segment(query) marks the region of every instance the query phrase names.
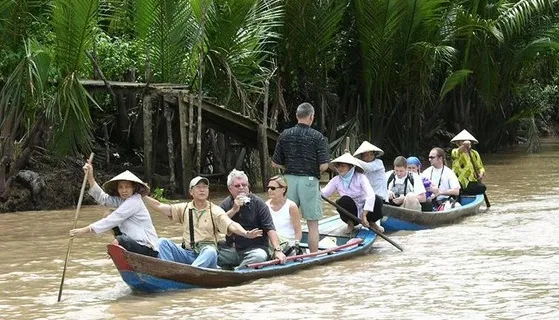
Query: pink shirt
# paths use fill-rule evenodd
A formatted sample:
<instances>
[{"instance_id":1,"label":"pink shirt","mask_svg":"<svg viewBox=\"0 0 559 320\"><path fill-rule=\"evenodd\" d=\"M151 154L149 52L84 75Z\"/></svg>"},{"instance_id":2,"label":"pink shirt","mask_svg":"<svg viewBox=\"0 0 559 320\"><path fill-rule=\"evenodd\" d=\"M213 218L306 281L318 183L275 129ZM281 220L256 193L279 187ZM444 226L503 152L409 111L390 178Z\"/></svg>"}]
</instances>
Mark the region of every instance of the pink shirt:
<instances>
[{"instance_id":1,"label":"pink shirt","mask_svg":"<svg viewBox=\"0 0 559 320\"><path fill-rule=\"evenodd\" d=\"M358 217L361 218L363 210L370 212L374 211L375 197L374 191L369 181L365 175L356 171L351 180L348 188L345 187L340 176L336 176L330 180L326 186L321 189L321 193L323 196L328 197L337 191L340 196L348 196L354 200L358 209Z\"/></svg>"}]
</instances>

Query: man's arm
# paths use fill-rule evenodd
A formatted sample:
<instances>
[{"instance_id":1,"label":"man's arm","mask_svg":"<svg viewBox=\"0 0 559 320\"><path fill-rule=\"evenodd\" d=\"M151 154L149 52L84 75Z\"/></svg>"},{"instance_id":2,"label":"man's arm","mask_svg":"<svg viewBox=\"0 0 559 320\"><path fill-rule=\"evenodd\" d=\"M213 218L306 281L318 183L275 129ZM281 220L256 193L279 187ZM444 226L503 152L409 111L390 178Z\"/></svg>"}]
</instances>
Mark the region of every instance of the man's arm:
<instances>
[{"instance_id":1,"label":"man's arm","mask_svg":"<svg viewBox=\"0 0 559 320\"><path fill-rule=\"evenodd\" d=\"M148 196L144 196L142 199L149 210L152 210L162 214L165 214L170 220L172 217L171 206L167 204L164 204L153 198Z\"/></svg>"},{"instance_id":2,"label":"man's arm","mask_svg":"<svg viewBox=\"0 0 559 320\"><path fill-rule=\"evenodd\" d=\"M321 174L322 173L324 172L328 169L329 163L322 163L324 164L320 164L319 169Z\"/></svg>"},{"instance_id":3,"label":"man's arm","mask_svg":"<svg viewBox=\"0 0 559 320\"><path fill-rule=\"evenodd\" d=\"M260 229L255 228L249 231L244 229L239 223L232 221L227 230L229 233L233 233L237 235L242 236L246 238L251 239L262 236L264 232Z\"/></svg>"},{"instance_id":4,"label":"man's arm","mask_svg":"<svg viewBox=\"0 0 559 320\"><path fill-rule=\"evenodd\" d=\"M271 164L273 168L277 168L282 170L286 170L286 167L283 165L278 164L273 161L272 162Z\"/></svg>"},{"instance_id":5,"label":"man's arm","mask_svg":"<svg viewBox=\"0 0 559 320\"><path fill-rule=\"evenodd\" d=\"M220 206L226 213L229 218L233 218L235 215L240 209L244 204L243 198L242 200L241 197L238 197L232 200L233 204L231 208L227 210L228 205L225 204L228 200L228 198L225 199L220 205Z\"/></svg>"},{"instance_id":6,"label":"man's arm","mask_svg":"<svg viewBox=\"0 0 559 320\"><path fill-rule=\"evenodd\" d=\"M280 247L280 242L276 230L270 229L267 233L269 240L271 244L274 249L274 254L275 258L279 259L280 263L284 263L286 261L286 257L284 253L280 250L276 250L276 248Z\"/></svg>"}]
</instances>

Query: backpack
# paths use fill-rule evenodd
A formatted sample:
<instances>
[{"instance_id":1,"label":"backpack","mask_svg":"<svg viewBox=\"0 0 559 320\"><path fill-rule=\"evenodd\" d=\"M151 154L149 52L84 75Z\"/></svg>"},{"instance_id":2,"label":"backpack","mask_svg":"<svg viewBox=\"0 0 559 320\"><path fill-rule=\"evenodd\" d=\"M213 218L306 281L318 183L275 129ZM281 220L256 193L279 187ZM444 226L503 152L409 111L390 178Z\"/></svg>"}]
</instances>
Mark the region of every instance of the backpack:
<instances>
[{"instance_id":1,"label":"backpack","mask_svg":"<svg viewBox=\"0 0 559 320\"><path fill-rule=\"evenodd\" d=\"M414 179L412 174L408 172L408 173L404 181L404 196L406 195L407 191L407 185L408 181L410 182L412 187L414 186ZM392 172L387 181L387 188L389 188L390 183L395 180L395 172Z\"/></svg>"}]
</instances>

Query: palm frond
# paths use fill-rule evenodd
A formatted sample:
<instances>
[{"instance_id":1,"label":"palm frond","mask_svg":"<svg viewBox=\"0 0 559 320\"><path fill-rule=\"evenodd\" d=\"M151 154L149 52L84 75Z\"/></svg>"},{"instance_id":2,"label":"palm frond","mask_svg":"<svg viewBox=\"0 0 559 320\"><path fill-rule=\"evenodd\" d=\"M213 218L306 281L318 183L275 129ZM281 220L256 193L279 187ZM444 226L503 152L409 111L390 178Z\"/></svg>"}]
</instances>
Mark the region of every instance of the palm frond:
<instances>
[{"instance_id":1,"label":"palm frond","mask_svg":"<svg viewBox=\"0 0 559 320\"><path fill-rule=\"evenodd\" d=\"M89 102L94 100L80 83L76 72L68 74L65 78L60 81L52 101L47 110L47 116L49 120L53 125L53 136L50 142L52 150L60 154L70 154L89 153L91 149L91 132L92 122L89 110Z\"/></svg>"},{"instance_id":2,"label":"palm frond","mask_svg":"<svg viewBox=\"0 0 559 320\"><path fill-rule=\"evenodd\" d=\"M55 36L55 51L57 63L63 74L72 73L80 68L86 58L85 51L90 48L93 42L97 24L99 4L99 0L53 0L51 4L52 6L52 18L51 22Z\"/></svg>"},{"instance_id":3,"label":"palm frond","mask_svg":"<svg viewBox=\"0 0 559 320\"><path fill-rule=\"evenodd\" d=\"M503 5L499 17L495 20L495 24L506 37L511 37L516 34L522 33L526 25L535 17L543 13L551 13L557 1L553 0L521 0L513 4L507 4Z\"/></svg>"},{"instance_id":4,"label":"palm frond","mask_svg":"<svg viewBox=\"0 0 559 320\"><path fill-rule=\"evenodd\" d=\"M51 63L51 58L47 52L34 41L28 41L25 45L25 49L26 53L24 58L16 67L7 79L0 92L0 132L7 126L11 127L10 131L17 132L17 128L24 124L28 120L32 122L36 111L40 112L44 108L46 95L45 88Z\"/></svg>"},{"instance_id":5,"label":"palm frond","mask_svg":"<svg viewBox=\"0 0 559 320\"><path fill-rule=\"evenodd\" d=\"M441 100L445 97L447 93L454 89L455 87L464 83L469 76L469 75L473 73L473 71L465 69L461 69L456 71L449 75L449 76L445 81L442 87L439 95Z\"/></svg>"}]
</instances>

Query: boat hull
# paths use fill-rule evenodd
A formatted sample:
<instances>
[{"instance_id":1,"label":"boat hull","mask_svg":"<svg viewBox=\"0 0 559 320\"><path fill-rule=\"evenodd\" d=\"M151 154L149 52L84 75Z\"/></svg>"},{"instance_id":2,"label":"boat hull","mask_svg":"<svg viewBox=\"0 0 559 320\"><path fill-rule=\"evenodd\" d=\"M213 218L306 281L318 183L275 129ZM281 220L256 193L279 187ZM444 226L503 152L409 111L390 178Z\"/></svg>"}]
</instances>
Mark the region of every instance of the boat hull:
<instances>
[{"instance_id":1,"label":"boat hull","mask_svg":"<svg viewBox=\"0 0 559 320\"><path fill-rule=\"evenodd\" d=\"M107 249L122 278L133 290L145 292L154 292L200 288L217 288L238 285L258 279L291 274L300 270L364 254L369 251L376 238L376 234L365 228L358 231L354 239L359 239L358 243L345 240L347 244L324 250L322 254L314 256L301 256L302 258L291 260L283 264L266 265L258 268L245 268L233 271L228 270L194 267L190 265L163 260L126 251L122 246L108 244ZM336 242L338 243L345 237L338 237Z\"/></svg>"},{"instance_id":2,"label":"boat hull","mask_svg":"<svg viewBox=\"0 0 559 320\"><path fill-rule=\"evenodd\" d=\"M428 229L436 227L455 223L468 216L477 214L484 200L483 194L474 196L462 196L461 202L462 206L457 208L451 209L444 211L436 211L430 212L418 211L387 205L383 206L383 218L381 223L385 230L391 232L403 230L408 230L412 231Z\"/></svg>"}]
</instances>

